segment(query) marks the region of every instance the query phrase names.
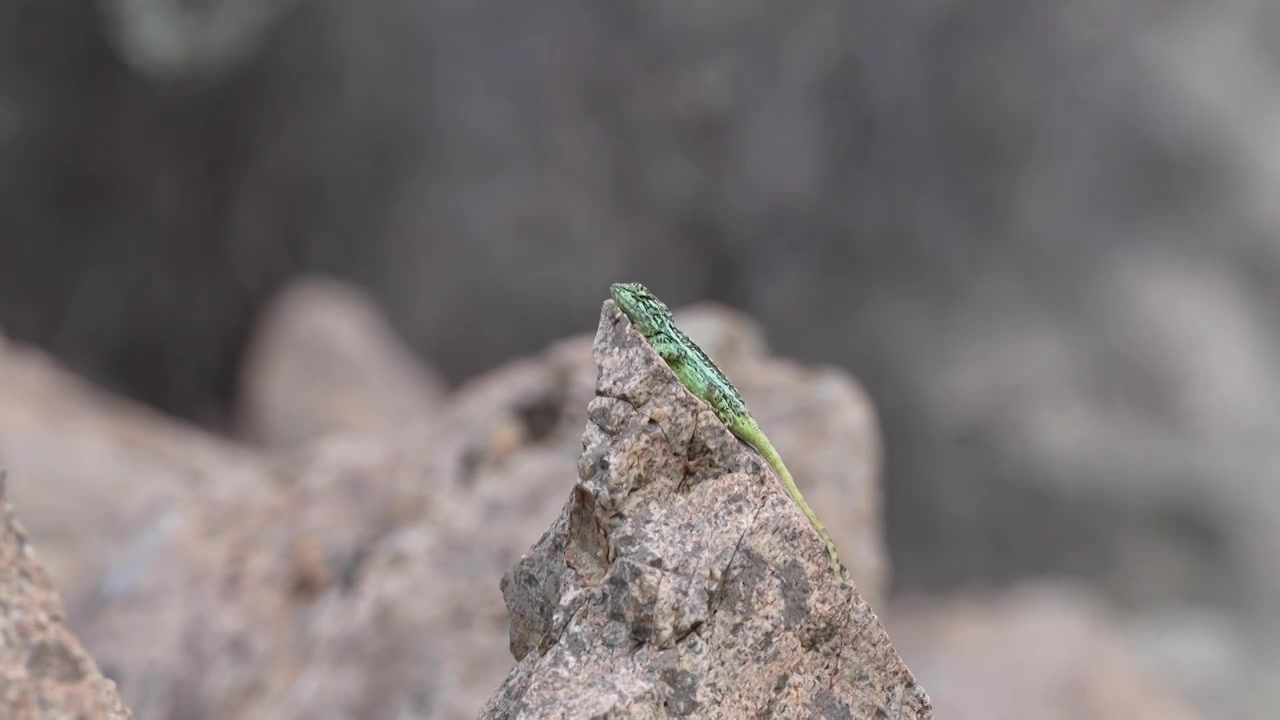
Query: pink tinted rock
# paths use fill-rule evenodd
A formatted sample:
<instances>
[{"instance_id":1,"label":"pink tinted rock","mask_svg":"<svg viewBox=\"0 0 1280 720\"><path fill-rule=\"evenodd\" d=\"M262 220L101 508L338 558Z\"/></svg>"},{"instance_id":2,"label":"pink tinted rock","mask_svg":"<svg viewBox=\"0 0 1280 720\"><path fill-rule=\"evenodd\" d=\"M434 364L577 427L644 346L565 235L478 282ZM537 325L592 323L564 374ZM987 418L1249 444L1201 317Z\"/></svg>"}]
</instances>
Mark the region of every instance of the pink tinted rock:
<instances>
[{"instance_id":1,"label":"pink tinted rock","mask_svg":"<svg viewBox=\"0 0 1280 720\"><path fill-rule=\"evenodd\" d=\"M882 626L845 573L833 574L822 542L761 458L728 431L707 405L688 392L610 301L602 314L594 348L599 375L578 465L578 481L555 523L501 582L511 619L510 645L518 664L481 712L482 718L589 717L933 717L928 697L894 650Z\"/></svg>"},{"instance_id":2,"label":"pink tinted rock","mask_svg":"<svg viewBox=\"0 0 1280 720\"><path fill-rule=\"evenodd\" d=\"M15 516L14 508L5 497L4 478L0 473L0 717L15 720L57 720L61 719L128 720L133 716L120 699L114 683L104 677L93 660L66 626L61 602L27 538L26 532Z\"/></svg>"},{"instance_id":3,"label":"pink tinted rock","mask_svg":"<svg viewBox=\"0 0 1280 720\"><path fill-rule=\"evenodd\" d=\"M242 434L254 442L275 450L295 449L326 435L349 434L381 435L433 416L444 397L444 384L399 338L375 304L359 289L333 280L307 279L293 283L266 309L250 342L240 379L238 416Z\"/></svg>"},{"instance_id":4,"label":"pink tinted rock","mask_svg":"<svg viewBox=\"0 0 1280 720\"><path fill-rule=\"evenodd\" d=\"M1123 720L1189 720L1197 716L1179 696L1145 673L1123 647L1120 630L1094 598L1071 585L1042 584L1006 592L902 603L894 607L887 620L897 646L923 682L927 683L940 716L960 720L1012 720L1016 718Z\"/></svg>"}]
</instances>

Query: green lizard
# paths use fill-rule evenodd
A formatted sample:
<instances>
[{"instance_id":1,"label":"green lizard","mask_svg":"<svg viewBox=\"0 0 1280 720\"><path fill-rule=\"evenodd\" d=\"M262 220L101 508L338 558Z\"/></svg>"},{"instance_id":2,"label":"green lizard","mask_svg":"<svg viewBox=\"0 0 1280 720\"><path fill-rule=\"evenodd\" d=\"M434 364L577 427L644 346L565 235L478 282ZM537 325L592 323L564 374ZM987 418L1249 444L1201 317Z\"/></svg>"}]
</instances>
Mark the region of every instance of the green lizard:
<instances>
[{"instance_id":1,"label":"green lizard","mask_svg":"<svg viewBox=\"0 0 1280 720\"><path fill-rule=\"evenodd\" d=\"M751 415L740 393L701 348L689 338L676 326L669 308L640 283L616 283L611 286L612 297L635 328L644 336L689 392L709 404L717 416L734 434L755 449L775 471L787 492L807 518L826 546L834 570L839 577L840 563L834 543L816 514L806 502L777 451Z\"/></svg>"}]
</instances>

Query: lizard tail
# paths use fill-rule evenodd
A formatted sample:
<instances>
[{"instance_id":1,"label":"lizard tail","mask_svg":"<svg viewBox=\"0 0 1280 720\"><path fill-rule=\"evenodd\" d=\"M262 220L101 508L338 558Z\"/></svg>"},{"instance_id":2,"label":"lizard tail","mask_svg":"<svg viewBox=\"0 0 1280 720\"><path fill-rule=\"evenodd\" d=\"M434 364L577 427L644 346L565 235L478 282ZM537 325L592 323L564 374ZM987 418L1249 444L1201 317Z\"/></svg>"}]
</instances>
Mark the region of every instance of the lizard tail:
<instances>
[{"instance_id":1,"label":"lizard tail","mask_svg":"<svg viewBox=\"0 0 1280 720\"><path fill-rule=\"evenodd\" d=\"M761 455L775 472L789 496L806 517L825 545L835 572L839 577L841 565L834 542L823 524L804 498L777 450L755 423L751 423L754 427L744 428L743 436Z\"/></svg>"}]
</instances>

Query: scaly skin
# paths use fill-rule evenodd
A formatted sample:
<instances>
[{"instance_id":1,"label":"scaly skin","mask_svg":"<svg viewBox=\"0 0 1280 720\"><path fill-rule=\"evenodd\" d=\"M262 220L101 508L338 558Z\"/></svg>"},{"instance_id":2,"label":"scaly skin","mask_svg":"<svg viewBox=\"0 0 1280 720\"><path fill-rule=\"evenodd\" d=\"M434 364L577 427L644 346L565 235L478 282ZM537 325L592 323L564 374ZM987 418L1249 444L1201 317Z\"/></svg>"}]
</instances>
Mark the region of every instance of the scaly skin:
<instances>
[{"instance_id":1,"label":"scaly skin","mask_svg":"<svg viewBox=\"0 0 1280 720\"><path fill-rule=\"evenodd\" d=\"M754 448L777 474L788 494L805 515L826 546L835 573L839 576L841 566L834 543L814 511L809 507L777 451L750 414L740 393L701 348L685 335L675 324L669 308L640 283L618 283L611 286L612 297L637 330L644 336L681 382L686 389L709 405L721 421L738 437Z\"/></svg>"}]
</instances>

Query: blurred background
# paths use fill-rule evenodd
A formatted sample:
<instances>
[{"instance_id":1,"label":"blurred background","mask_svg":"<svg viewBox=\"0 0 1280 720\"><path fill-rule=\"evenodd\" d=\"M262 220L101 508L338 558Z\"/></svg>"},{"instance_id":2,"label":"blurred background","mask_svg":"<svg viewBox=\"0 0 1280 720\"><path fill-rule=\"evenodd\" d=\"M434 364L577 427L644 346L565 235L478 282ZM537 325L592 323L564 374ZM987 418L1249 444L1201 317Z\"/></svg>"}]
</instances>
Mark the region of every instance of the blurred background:
<instances>
[{"instance_id":1,"label":"blurred background","mask_svg":"<svg viewBox=\"0 0 1280 720\"><path fill-rule=\"evenodd\" d=\"M862 381L883 424L886 529L894 599L999 591L1034 579L1068 578L1098 599L1147 668L1194 697L1202 711L1221 701L1263 693L1280 659L1280 201L1280 5L1259 0L1133 2L956 0L917 3L743 2L414 2L410 0L0 0L0 326L10 340L40 347L92 382L223 434L232 435L238 371L260 311L292 278L321 273L364 288L420 357L453 385L592 327L611 281L642 280L673 305L716 300L756 318L776 353L804 363L841 366Z\"/></svg>"}]
</instances>

